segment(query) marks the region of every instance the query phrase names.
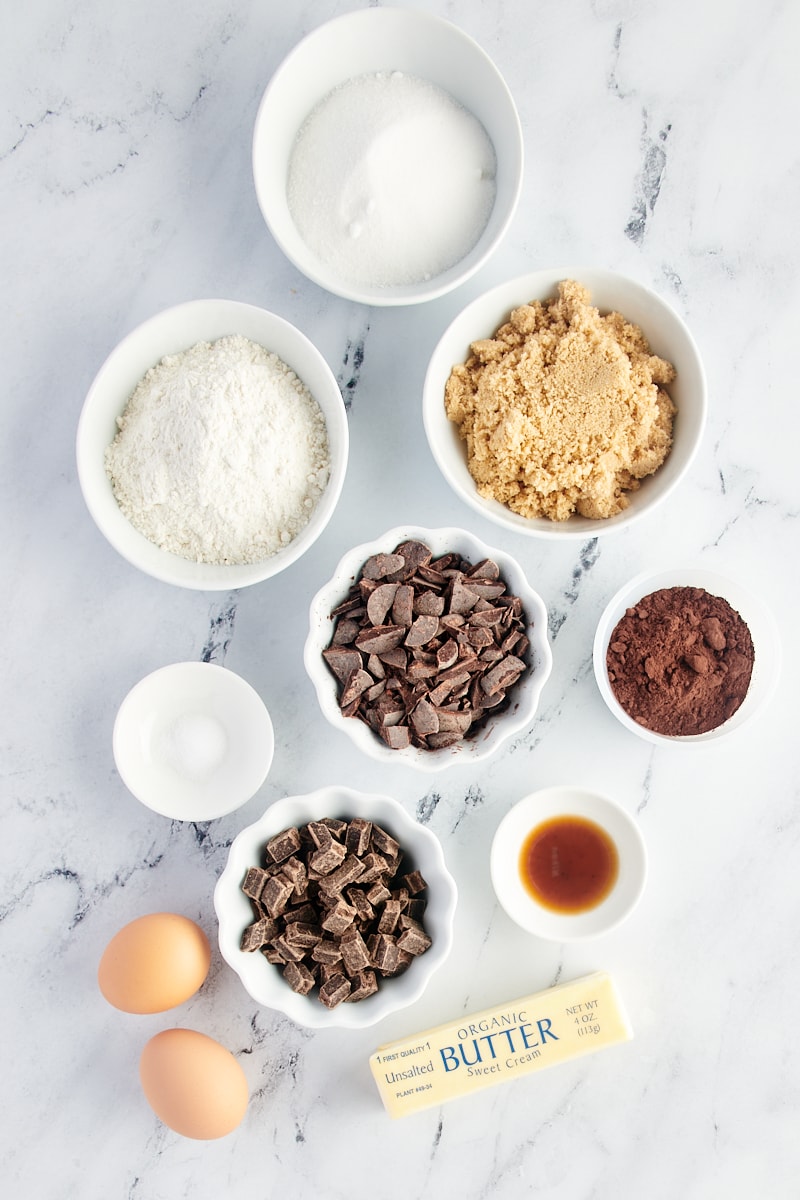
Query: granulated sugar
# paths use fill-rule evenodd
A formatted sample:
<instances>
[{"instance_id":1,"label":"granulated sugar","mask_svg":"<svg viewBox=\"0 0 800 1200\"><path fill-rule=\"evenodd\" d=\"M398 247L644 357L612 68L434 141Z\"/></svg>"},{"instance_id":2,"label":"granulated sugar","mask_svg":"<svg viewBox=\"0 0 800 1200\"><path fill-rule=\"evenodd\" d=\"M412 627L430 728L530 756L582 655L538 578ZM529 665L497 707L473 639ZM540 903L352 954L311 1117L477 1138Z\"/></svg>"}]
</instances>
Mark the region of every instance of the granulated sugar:
<instances>
[{"instance_id":1,"label":"granulated sugar","mask_svg":"<svg viewBox=\"0 0 800 1200\"><path fill-rule=\"evenodd\" d=\"M477 242L489 218L495 197L495 157L493 145L481 123L445 91L425 80L395 71L358 76L331 91L314 109L299 132L290 159L287 186L288 205L299 234L324 264L352 283L381 287L418 283L438 275L462 259Z\"/></svg>"},{"instance_id":2,"label":"granulated sugar","mask_svg":"<svg viewBox=\"0 0 800 1200\"><path fill-rule=\"evenodd\" d=\"M307 388L281 359L243 336L231 335L212 343L201 342L176 355L163 358L139 383L118 421L119 432L106 451L106 469L122 512L146 538L161 548L192 561L221 564L259 563L290 543L307 523L329 480L329 449L325 418Z\"/></svg>"}]
</instances>

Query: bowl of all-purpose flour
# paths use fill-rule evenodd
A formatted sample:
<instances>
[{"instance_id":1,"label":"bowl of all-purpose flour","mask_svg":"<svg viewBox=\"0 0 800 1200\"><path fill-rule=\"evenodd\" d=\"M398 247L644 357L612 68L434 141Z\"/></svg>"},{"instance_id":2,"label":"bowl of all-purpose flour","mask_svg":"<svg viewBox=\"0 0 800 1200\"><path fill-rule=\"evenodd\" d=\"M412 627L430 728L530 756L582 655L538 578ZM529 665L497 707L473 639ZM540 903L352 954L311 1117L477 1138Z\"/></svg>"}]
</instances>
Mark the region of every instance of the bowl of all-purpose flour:
<instances>
[{"instance_id":1,"label":"bowl of all-purpose flour","mask_svg":"<svg viewBox=\"0 0 800 1200\"><path fill-rule=\"evenodd\" d=\"M89 511L104 536L129 562L162 581L202 590L227 590L265 580L295 562L318 537L332 515L342 489L348 458L348 426L342 397L331 370L321 354L297 328L266 310L230 300L201 300L168 309L140 325L117 346L100 369L86 397L78 428L77 460L80 483Z\"/></svg>"},{"instance_id":2,"label":"bowl of all-purpose flour","mask_svg":"<svg viewBox=\"0 0 800 1200\"><path fill-rule=\"evenodd\" d=\"M332 293L372 305L404 305L432 299L455 288L478 270L502 239L515 210L522 182L523 140L515 103L495 65L479 45L451 23L417 11L379 7L346 14L318 27L292 50L275 73L262 98L253 136L253 173L258 200L267 225L284 253L306 276Z\"/></svg>"}]
</instances>

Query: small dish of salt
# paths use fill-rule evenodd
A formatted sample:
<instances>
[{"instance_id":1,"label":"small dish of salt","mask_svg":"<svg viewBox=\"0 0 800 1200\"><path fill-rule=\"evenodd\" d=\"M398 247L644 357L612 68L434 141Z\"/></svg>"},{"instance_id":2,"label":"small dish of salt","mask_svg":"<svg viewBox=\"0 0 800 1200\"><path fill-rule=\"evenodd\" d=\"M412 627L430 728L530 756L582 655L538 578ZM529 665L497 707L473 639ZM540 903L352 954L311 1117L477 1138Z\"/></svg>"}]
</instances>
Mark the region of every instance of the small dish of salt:
<instances>
[{"instance_id":1,"label":"small dish of salt","mask_svg":"<svg viewBox=\"0 0 800 1200\"><path fill-rule=\"evenodd\" d=\"M207 821L233 812L257 792L268 774L274 751L274 734L268 711L256 691L242 678L226 668L203 662L182 662L159 668L137 683L123 700L115 721L112 741L114 758L121 779L138 800L157 813L178 820Z\"/></svg>"}]
</instances>

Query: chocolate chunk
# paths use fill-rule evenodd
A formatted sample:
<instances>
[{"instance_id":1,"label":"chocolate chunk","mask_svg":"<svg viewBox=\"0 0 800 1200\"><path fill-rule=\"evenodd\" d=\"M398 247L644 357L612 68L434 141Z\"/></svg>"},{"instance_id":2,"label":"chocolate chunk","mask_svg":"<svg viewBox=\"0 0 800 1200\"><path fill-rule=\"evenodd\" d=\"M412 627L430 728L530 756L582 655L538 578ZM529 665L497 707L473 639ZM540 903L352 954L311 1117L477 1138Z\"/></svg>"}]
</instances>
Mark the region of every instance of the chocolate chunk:
<instances>
[{"instance_id":1,"label":"chocolate chunk","mask_svg":"<svg viewBox=\"0 0 800 1200\"><path fill-rule=\"evenodd\" d=\"M301 962L288 962L283 970L283 975L294 992L303 995L308 995L315 985L315 979L308 967Z\"/></svg>"},{"instance_id":2,"label":"chocolate chunk","mask_svg":"<svg viewBox=\"0 0 800 1200\"><path fill-rule=\"evenodd\" d=\"M254 922L245 929L242 935L240 947L244 952L250 952L259 949L273 938L278 930L277 923L266 918Z\"/></svg>"},{"instance_id":3,"label":"chocolate chunk","mask_svg":"<svg viewBox=\"0 0 800 1200\"><path fill-rule=\"evenodd\" d=\"M373 626L381 626L384 622L393 605L399 585L395 583L385 583L376 587L371 593L367 601L367 615L370 622Z\"/></svg>"},{"instance_id":4,"label":"chocolate chunk","mask_svg":"<svg viewBox=\"0 0 800 1200\"><path fill-rule=\"evenodd\" d=\"M373 994L378 990L378 982L374 970L367 968L356 973L351 980L351 985L352 989L349 995L345 998L347 1002L353 1002L364 999Z\"/></svg>"},{"instance_id":5,"label":"chocolate chunk","mask_svg":"<svg viewBox=\"0 0 800 1200\"><path fill-rule=\"evenodd\" d=\"M264 869L257 867L251 867L247 869L241 888L245 895L254 900L259 900L262 894L265 885L269 877Z\"/></svg>"},{"instance_id":6,"label":"chocolate chunk","mask_svg":"<svg viewBox=\"0 0 800 1200\"><path fill-rule=\"evenodd\" d=\"M309 857L308 864L310 871L319 876L326 877L335 870L346 856L346 848L340 843L332 840L328 847L317 851Z\"/></svg>"},{"instance_id":7,"label":"chocolate chunk","mask_svg":"<svg viewBox=\"0 0 800 1200\"><path fill-rule=\"evenodd\" d=\"M268 880L261 897L262 901L270 917L276 917L282 914L288 906L294 887L290 880L280 875L275 875Z\"/></svg>"},{"instance_id":8,"label":"chocolate chunk","mask_svg":"<svg viewBox=\"0 0 800 1200\"><path fill-rule=\"evenodd\" d=\"M413 956L417 956L425 952L431 946L431 940L422 927L410 918L402 917L400 922L407 921L408 925L397 939L397 949L405 951Z\"/></svg>"},{"instance_id":9,"label":"chocolate chunk","mask_svg":"<svg viewBox=\"0 0 800 1200\"><path fill-rule=\"evenodd\" d=\"M277 864L288 858L299 850L301 844L299 832L297 828L292 827L277 835L268 841L265 848L266 854L273 863Z\"/></svg>"},{"instance_id":10,"label":"chocolate chunk","mask_svg":"<svg viewBox=\"0 0 800 1200\"><path fill-rule=\"evenodd\" d=\"M402 569L405 565L405 560L400 553L392 554L377 554L372 556L367 560L362 569L362 574L365 579L377 580L384 579L389 575Z\"/></svg>"},{"instance_id":11,"label":"chocolate chunk","mask_svg":"<svg viewBox=\"0 0 800 1200\"><path fill-rule=\"evenodd\" d=\"M352 989L351 982L338 971L322 984L319 991L319 999L328 1009L332 1009L347 998Z\"/></svg>"},{"instance_id":12,"label":"chocolate chunk","mask_svg":"<svg viewBox=\"0 0 800 1200\"><path fill-rule=\"evenodd\" d=\"M372 830L372 823L362 818L355 818L349 822L345 834L345 846L349 854L362 857L368 852Z\"/></svg>"}]
</instances>

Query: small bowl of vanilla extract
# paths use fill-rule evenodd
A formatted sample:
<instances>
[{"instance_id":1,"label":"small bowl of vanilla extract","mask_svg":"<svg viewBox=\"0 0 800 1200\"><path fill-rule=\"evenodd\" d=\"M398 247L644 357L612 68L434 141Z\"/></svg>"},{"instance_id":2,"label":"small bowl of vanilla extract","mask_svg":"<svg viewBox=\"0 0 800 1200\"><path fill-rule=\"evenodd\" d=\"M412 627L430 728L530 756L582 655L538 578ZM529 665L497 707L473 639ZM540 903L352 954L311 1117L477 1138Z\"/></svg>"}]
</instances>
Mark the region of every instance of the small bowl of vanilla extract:
<instances>
[{"instance_id":1,"label":"small bowl of vanilla extract","mask_svg":"<svg viewBox=\"0 0 800 1200\"><path fill-rule=\"evenodd\" d=\"M490 857L491 876L497 899L507 914L521 928L544 939L562 942L580 941L602 935L617 927L632 913L643 892L647 874L647 849L637 823L619 804L604 796L579 787L557 786L537 791L519 801L505 816L495 832Z\"/></svg>"}]
</instances>

